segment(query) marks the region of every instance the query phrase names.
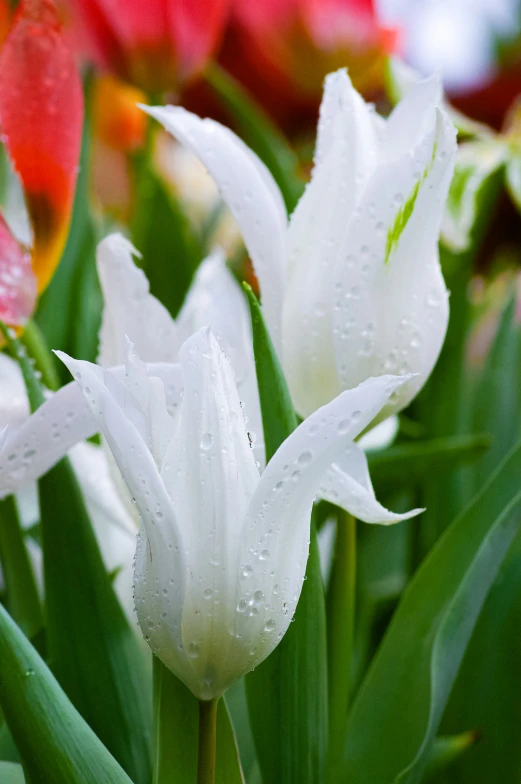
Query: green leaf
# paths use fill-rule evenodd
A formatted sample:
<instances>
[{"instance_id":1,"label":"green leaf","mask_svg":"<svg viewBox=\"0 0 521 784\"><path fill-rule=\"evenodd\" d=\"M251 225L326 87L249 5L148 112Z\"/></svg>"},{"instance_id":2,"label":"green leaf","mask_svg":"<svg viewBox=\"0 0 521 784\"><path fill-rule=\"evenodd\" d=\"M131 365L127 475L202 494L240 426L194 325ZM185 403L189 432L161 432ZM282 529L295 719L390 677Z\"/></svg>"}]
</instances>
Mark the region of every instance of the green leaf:
<instances>
[{"instance_id":1,"label":"green leaf","mask_svg":"<svg viewBox=\"0 0 521 784\"><path fill-rule=\"evenodd\" d=\"M521 534L518 534L485 604L462 665L442 726L443 732L454 733L465 727L477 727L483 732L483 740L471 755L465 757L446 775L446 779L461 784L487 784L495 779L499 770L504 781L516 781L521 769L521 749L517 741L516 727L521 721L521 672L517 665L521 651L518 630L521 625L521 605L519 587L521 579ZM495 338L487 357L477 388L473 415L474 427L485 427L494 437L492 448L473 469L466 481L480 487L487 475L499 462L521 432L521 403L519 396L521 329L516 314L515 296L511 295L503 311Z\"/></svg>"},{"instance_id":2,"label":"green leaf","mask_svg":"<svg viewBox=\"0 0 521 784\"><path fill-rule=\"evenodd\" d=\"M0 781L4 784L25 784L25 779L21 765L8 762L0 762Z\"/></svg>"},{"instance_id":3,"label":"green leaf","mask_svg":"<svg viewBox=\"0 0 521 784\"><path fill-rule=\"evenodd\" d=\"M288 142L253 98L237 81L218 65L214 63L206 69L205 79L229 113L237 126L241 136L246 143L259 157L270 171L279 187L289 214L293 211L304 189L304 183L298 176L298 159Z\"/></svg>"},{"instance_id":4,"label":"green leaf","mask_svg":"<svg viewBox=\"0 0 521 784\"><path fill-rule=\"evenodd\" d=\"M7 595L7 606L11 615L20 627L29 638L33 638L43 629L43 620L41 604L32 567L27 550L24 537L17 510L14 497L10 496L0 502L0 559Z\"/></svg>"},{"instance_id":5,"label":"green leaf","mask_svg":"<svg viewBox=\"0 0 521 784\"><path fill-rule=\"evenodd\" d=\"M521 492L519 482L521 467L521 446L517 446L504 461L472 504L452 524L424 562L407 589L376 657L360 689L350 717L344 754L343 779L353 784L412 784L419 781L427 765L439 723L464 653L481 609L502 562L518 530L521 517Z\"/></svg>"},{"instance_id":6,"label":"green leaf","mask_svg":"<svg viewBox=\"0 0 521 784\"><path fill-rule=\"evenodd\" d=\"M109 750L132 777L134 784L148 784L150 779L151 685L144 658L136 634L130 627L117 599L103 562L80 488L68 459L64 459L39 480L40 510L40 530L44 562L47 643L51 668L70 699ZM43 397L31 363L19 341L5 331L9 346L16 356L26 381L31 407L34 411L41 404Z\"/></svg>"},{"instance_id":7,"label":"green leaf","mask_svg":"<svg viewBox=\"0 0 521 784\"><path fill-rule=\"evenodd\" d=\"M251 726L263 779L267 782L314 784L321 780L327 747L327 659L324 590L321 574L315 526L312 521L310 535L310 550L305 581L294 619L281 642L269 657L245 678ZM283 374L263 320L259 305L252 292L247 289L248 299L252 320L254 350L266 448L268 459L295 427L297 422Z\"/></svg>"},{"instance_id":8,"label":"green leaf","mask_svg":"<svg viewBox=\"0 0 521 784\"><path fill-rule=\"evenodd\" d=\"M138 250L142 255L142 264L150 284L151 293L165 305L173 317L177 316L189 288L193 275L202 259L203 249L174 195L169 192L159 176L153 170L150 166L136 165L136 176L138 177L137 200L132 228L132 240Z\"/></svg>"},{"instance_id":9,"label":"green leaf","mask_svg":"<svg viewBox=\"0 0 521 784\"><path fill-rule=\"evenodd\" d=\"M24 761L24 767L33 784L131 784L131 781L72 705L43 661L24 635L0 605L0 701L10 729Z\"/></svg>"},{"instance_id":10,"label":"green leaf","mask_svg":"<svg viewBox=\"0 0 521 784\"><path fill-rule=\"evenodd\" d=\"M409 486L424 479L450 471L459 465L479 459L490 448L491 438L487 433L474 434L432 439L414 443L398 444L380 452L368 452L368 460L372 481L380 492L389 491L401 486Z\"/></svg>"},{"instance_id":11,"label":"green leaf","mask_svg":"<svg viewBox=\"0 0 521 784\"><path fill-rule=\"evenodd\" d=\"M238 747L225 696L219 700L217 716L217 748L216 771L216 784L244 784L244 778L240 763Z\"/></svg>"},{"instance_id":12,"label":"green leaf","mask_svg":"<svg viewBox=\"0 0 521 784\"><path fill-rule=\"evenodd\" d=\"M130 626L119 604L103 562L78 483L68 460L62 460L39 481L44 571L47 617L47 638L51 667L69 697L100 738L137 784L148 784L150 776L151 682L135 632Z\"/></svg>"},{"instance_id":13,"label":"green leaf","mask_svg":"<svg viewBox=\"0 0 521 784\"><path fill-rule=\"evenodd\" d=\"M185 784L197 784L199 710L199 702L185 685L154 656L154 769L153 784L171 784L176 781ZM216 784L242 784L243 780L234 733L225 700L223 697L218 704L217 724Z\"/></svg>"},{"instance_id":14,"label":"green leaf","mask_svg":"<svg viewBox=\"0 0 521 784\"><path fill-rule=\"evenodd\" d=\"M250 286L243 282L248 301L252 323L254 353L258 384L264 434L266 454L266 462L268 462L285 439L297 426L298 422L284 376L263 319L262 312L258 301Z\"/></svg>"},{"instance_id":15,"label":"green leaf","mask_svg":"<svg viewBox=\"0 0 521 784\"><path fill-rule=\"evenodd\" d=\"M167 784L178 781L188 784L194 784L197 780L198 714L198 701L185 685L154 656L154 707L153 784Z\"/></svg>"}]
</instances>

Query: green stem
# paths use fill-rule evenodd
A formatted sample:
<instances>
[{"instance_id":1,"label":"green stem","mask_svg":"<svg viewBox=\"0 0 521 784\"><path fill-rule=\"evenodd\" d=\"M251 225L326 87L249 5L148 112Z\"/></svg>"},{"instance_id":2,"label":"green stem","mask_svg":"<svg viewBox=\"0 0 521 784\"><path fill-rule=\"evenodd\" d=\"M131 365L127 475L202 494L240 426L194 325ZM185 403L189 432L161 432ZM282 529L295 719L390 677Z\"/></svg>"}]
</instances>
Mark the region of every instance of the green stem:
<instances>
[{"instance_id":1,"label":"green stem","mask_svg":"<svg viewBox=\"0 0 521 784\"><path fill-rule=\"evenodd\" d=\"M12 617L25 633L28 638L33 638L43 627L43 620L42 609L34 575L24 538L24 533L21 526L15 501L13 496L9 496L0 502L0 560L3 570L7 593L7 606Z\"/></svg>"},{"instance_id":2,"label":"green stem","mask_svg":"<svg viewBox=\"0 0 521 784\"><path fill-rule=\"evenodd\" d=\"M41 331L35 321L29 319L25 325L23 333L20 339L27 349L29 356L33 358L37 369L41 374L42 383L49 389L55 391L59 389L60 384L54 363L54 356L50 351L46 344Z\"/></svg>"},{"instance_id":3,"label":"green stem","mask_svg":"<svg viewBox=\"0 0 521 784\"><path fill-rule=\"evenodd\" d=\"M215 784L216 772L216 744L217 722L217 712L218 698L207 701L200 700L199 704L199 733L198 756L198 771L197 784Z\"/></svg>"},{"instance_id":4,"label":"green stem","mask_svg":"<svg viewBox=\"0 0 521 784\"><path fill-rule=\"evenodd\" d=\"M341 756L346 729L349 706L351 668L354 638L356 593L356 520L349 514L339 510L332 573L327 597L328 623L328 653L329 719L330 736L328 760L328 769L332 774Z\"/></svg>"}]
</instances>

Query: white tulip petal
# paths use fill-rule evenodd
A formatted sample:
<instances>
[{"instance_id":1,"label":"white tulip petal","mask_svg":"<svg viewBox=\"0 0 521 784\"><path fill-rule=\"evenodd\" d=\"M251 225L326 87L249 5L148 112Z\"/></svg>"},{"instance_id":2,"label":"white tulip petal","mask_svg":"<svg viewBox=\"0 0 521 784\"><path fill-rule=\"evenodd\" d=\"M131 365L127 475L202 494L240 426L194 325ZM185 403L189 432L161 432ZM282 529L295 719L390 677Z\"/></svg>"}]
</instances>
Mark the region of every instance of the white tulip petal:
<instances>
[{"instance_id":1,"label":"white tulip petal","mask_svg":"<svg viewBox=\"0 0 521 784\"><path fill-rule=\"evenodd\" d=\"M250 313L244 294L233 274L227 266L223 252L217 248L199 267L177 320L179 331L184 341L201 328L208 327L231 362L243 409L248 421L250 431L256 434L254 449L257 460L264 466L264 454L263 433L255 365L253 353Z\"/></svg>"},{"instance_id":2,"label":"white tulip petal","mask_svg":"<svg viewBox=\"0 0 521 784\"><path fill-rule=\"evenodd\" d=\"M133 519L129 514L118 493L112 480L111 471L106 452L103 448L89 443L79 443L70 450L70 459L81 486L92 520L103 520L103 524L112 529L117 529L134 547L137 528ZM106 563L109 570L115 569L119 564L116 554L114 561L111 557L106 559Z\"/></svg>"},{"instance_id":3,"label":"white tulip petal","mask_svg":"<svg viewBox=\"0 0 521 784\"><path fill-rule=\"evenodd\" d=\"M119 234L112 234L98 245L97 260L98 274L103 294L104 303L98 364L107 367L122 365L126 355L126 338L130 339L141 359L148 362L176 362L180 344L175 323L166 308L150 293L148 280L143 272L135 265L132 256L139 254L128 240Z\"/></svg>"},{"instance_id":4,"label":"white tulip petal","mask_svg":"<svg viewBox=\"0 0 521 784\"><path fill-rule=\"evenodd\" d=\"M78 444L70 451L70 458L81 488L107 570L111 572L117 571L114 586L121 604L133 625L136 620L133 607L133 560L135 551L137 528L121 499L112 481L111 472L105 450L91 444Z\"/></svg>"},{"instance_id":5,"label":"white tulip petal","mask_svg":"<svg viewBox=\"0 0 521 784\"><path fill-rule=\"evenodd\" d=\"M331 274L335 264L335 252L356 206L357 200L377 160L377 141L372 117L374 113L352 86L346 72L342 70L327 77L321 111L314 168L311 181L291 218L288 236L288 265L286 295L283 316L283 361L294 403L299 413L306 414L329 401L340 392L333 341Z\"/></svg>"},{"instance_id":6,"label":"white tulip petal","mask_svg":"<svg viewBox=\"0 0 521 784\"><path fill-rule=\"evenodd\" d=\"M24 381L18 363L10 357L3 353L0 353L0 430L9 425L9 426L18 425L26 419L29 413L29 406Z\"/></svg>"},{"instance_id":7,"label":"white tulip petal","mask_svg":"<svg viewBox=\"0 0 521 784\"><path fill-rule=\"evenodd\" d=\"M242 524L248 504L259 481L259 474L248 437L231 365L209 329L202 329L186 342L179 353L184 380L184 396L179 415L178 429L165 456L161 473L173 506L183 527L183 538L187 565L182 622L182 640L193 670L191 689L203 697L216 689L220 693L237 677L235 661L232 650L236 641L233 635L236 610L236 575L234 566L237 562ZM229 682L226 667L220 666L218 674L214 672L214 661L229 662Z\"/></svg>"},{"instance_id":8,"label":"white tulip petal","mask_svg":"<svg viewBox=\"0 0 521 784\"><path fill-rule=\"evenodd\" d=\"M255 666L273 649L288 627L300 595L308 555L310 515L313 501L328 469L351 445L354 438L373 420L387 400L408 379L389 376L368 380L355 389L344 392L330 403L317 411L298 427L280 447L266 467L249 507L241 537L239 591L239 606L249 608L257 595L255 616L245 617L241 625L242 638L248 640L253 652L251 666Z\"/></svg>"},{"instance_id":9,"label":"white tulip petal","mask_svg":"<svg viewBox=\"0 0 521 784\"><path fill-rule=\"evenodd\" d=\"M424 384L439 354L448 323L448 298L437 257L437 242L444 203L452 174L455 151L455 131L445 113L433 108L431 127L416 148L399 159L381 164L375 171L360 202L360 219L352 221L339 254L333 279L335 295L333 322L340 383L344 387L352 387L367 377L387 373L419 372L380 413L381 420L404 407Z\"/></svg>"},{"instance_id":10,"label":"white tulip petal","mask_svg":"<svg viewBox=\"0 0 521 784\"><path fill-rule=\"evenodd\" d=\"M344 509L356 518L368 523L374 523L388 525L413 517L421 513L424 509L415 509L403 514L399 514L388 511L376 499L370 477L365 452L353 443L337 460L332 466L321 483L318 491L321 498L330 502Z\"/></svg>"},{"instance_id":11,"label":"white tulip petal","mask_svg":"<svg viewBox=\"0 0 521 784\"><path fill-rule=\"evenodd\" d=\"M443 95L441 80L438 75L434 75L414 85L397 105L387 120L381 143L381 158L389 160L396 160L418 145L432 123L432 115L436 107L441 106Z\"/></svg>"},{"instance_id":12,"label":"white tulip petal","mask_svg":"<svg viewBox=\"0 0 521 784\"><path fill-rule=\"evenodd\" d=\"M60 352L60 357L75 377L88 402L140 513L142 524L140 532L139 564L143 569L143 560L153 562L154 554L163 553L163 558L156 558L155 568L165 581L168 573L168 584L172 592L170 599L173 613L180 617L183 586L180 577L182 573L183 551L179 527L158 469L146 444L132 422L126 418L125 411L109 390L114 390L113 384L105 385L105 381L114 381L112 369L104 371L91 363L75 360ZM153 579L147 582L146 575L142 580L136 579L135 594L136 610L142 631L147 640L156 622L153 608L158 605L154 598L156 590ZM143 615L139 610L142 603L147 605L147 614ZM172 648L174 642L169 635L168 644ZM168 553L168 558L164 559L164 553Z\"/></svg>"},{"instance_id":13,"label":"white tulip petal","mask_svg":"<svg viewBox=\"0 0 521 784\"><path fill-rule=\"evenodd\" d=\"M241 230L261 287L263 308L275 347L280 348L280 323L284 286L286 214L281 195L269 171L253 152L231 131L215 121L208 119L204 120L180 107L152 107L142 106L143 110L156 119L183 144L189 148L207 168L218 186L222 197L230 209Z\"/></svg>"},{"instance_id":14,"label":"white tulip petal","mask_svg":"<svg viewBox=\"0 0 521 784\"><path fill-rule=\"evenodd\" d=\"M67 454L74 445L92 436L100 430L99 424L76 383L72 382L51 396L36 412L17 427L7 427L3 436L4 440L0 445L0 499L16 491L19 487L27 482L36 480ZM179 365L163 363L152 363L147 366L149 374L161 378L165 388L167 407L170 413L174 414L182 396L182 379ZM116 378L122 378L126 371L123 366L111 370Z\"/></svg>"}]
</instances>

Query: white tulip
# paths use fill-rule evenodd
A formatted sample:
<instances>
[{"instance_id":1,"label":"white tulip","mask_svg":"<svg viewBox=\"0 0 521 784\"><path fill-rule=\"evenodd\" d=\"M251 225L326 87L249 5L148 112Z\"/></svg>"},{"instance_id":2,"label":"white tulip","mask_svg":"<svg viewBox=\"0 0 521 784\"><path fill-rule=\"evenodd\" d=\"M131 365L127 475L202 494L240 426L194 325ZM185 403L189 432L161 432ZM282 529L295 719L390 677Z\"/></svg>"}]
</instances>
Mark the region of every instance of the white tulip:
<instances>
[{"instance_id":1,"label":"white tulip","mask_svg":"<svg viewBox=\"0 0 521 784\"><path fill-rule=\"evenodd\" d=\"M200 698L206 700L222 694L230 684L261 662L274 648L288 628L301 592L308 551L312 503L331 464L341 459L349 480L344 487L346 504L356 516L369 522L391 522L417 514L419 509L402 516L389 513L376 500L369 480L365 455L352 441L374 418L391 395L409 378L388 376L368 380L313 414L283 443L261 475L251 445L232 366L208 328L200 330L180 348L180 364L184 394L177 407L168 411L165 383L129 350L125 374L59 354L74 376L108 444L140 514L141 524L135 567L135 602L141 630L155 654Z\"/></svg>"},{"instance_id":2,"label":"white tulip","mask_svg":"<svg viewBox=\"0 0 521 784\"><path fill-rule=\"evenodd\" d=\"M252 151L230 130L211 120L203 120L179 107L142 107L204 162L239 225L261 287L264 314L280 356L297 412L305 417L340 393L368 378L386 373L414 374L378 415L381 420L406 406L424 384L441 350L448 322L448 296L440 270L437 247L442 214L453 169L456 147L454 126L443 109L440 81L433 77L413 87L386 121L353 89L345 70L328 75L321 108L312 178L288 224L283 201L272 176Z\"/></svg>"},{"instance_id":3,"label":"white tulip","mask_svg":"<svg viewBox=\"0 0 521 784\"><path fill-rule=\"evenodd\" d=\"M135 527L113 483L106 453L95 445L78 443L70 451L70 458L80 484L106 568L110 572L117 570L115 585L116 592L129 618L133 616L132 594L131 590L132 560L135 549ZM30 419L30 408L21 372L18 363L0 352L0 428L9 428L10 437L20 443L22 461L29 461L33 446L27 447L34 419ZM11 492L16 491L18 509L23 527L28 528L39 520L38 500L36 486L26 477L23 466L13 467L14 476L11 482ZM39 579L41 571L41 552L39 547L28 537L26 542L30 552L32 562ZM3 481L5 470L1 473L0 486ZM9 449L7 457L13 456L13 452ZM7 464L15 462L7 460Z\"/></svg>"}]
</instances>

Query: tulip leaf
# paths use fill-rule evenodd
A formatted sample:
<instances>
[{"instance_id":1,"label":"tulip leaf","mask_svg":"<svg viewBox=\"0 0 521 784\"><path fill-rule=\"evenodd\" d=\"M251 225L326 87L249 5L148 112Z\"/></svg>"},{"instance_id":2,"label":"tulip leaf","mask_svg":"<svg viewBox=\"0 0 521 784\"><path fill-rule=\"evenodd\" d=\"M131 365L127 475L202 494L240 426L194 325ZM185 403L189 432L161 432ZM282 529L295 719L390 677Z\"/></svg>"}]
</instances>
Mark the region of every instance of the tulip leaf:
<instances>
[{"instance_id":1,"label":"tulip leaf","mask_svg":"<svg viewBox=\"0 0 521 784\"><path fill-rule=\"evenodd\" d=\"M478 727L482 733L482 741L471 754L467 755L444 775L447 781L469 784L493 781L499 769L503 781L516 781L521 769L521 749L517 741L516 727L521 723L521 674L517 664L520 654L519 630L521 622L521 604L519 588L521 577L521 534L518 534L484 606L461 667L442 725L442 731L451 734L465 727ZM476 387L473 417L474 428L483 427L494 436L493 445L478 464L467 471L466 481L478 488L521 434L521 407L519 396L521 329L516 313L516 297L512 294L505 305L494 339Z\"/></svg>"},{"instance_id":2,"label":"tulip leaf","mask_svg":"<svg viewBox=\"0 0 521 784\"><path fill-rule=\"evenodd\" d=\"M284 376L267 330L259 303L250 286L244 282L243 286L247 296L252 323L254 352L264 433L266 453L266 463L270 460L282 442L297 426L298 422Z\"/></svg>"},{"instance_id":3,"label":"tulip leaf","mask_svg":"<svg viewBox=\"0 0 521 784\"><path fill-rule=\"evenodd\" d=\"M298 176L298 158L287 141L250 94L231 76L223 69L215 63L207 68L205 78L223 105L228 110L244 141L259 157L270 171L281 192L289 214L293 211L304 189L304 183Z\"/></svg>"},{"instance_id":4,"label":"tulip leaf","mask_svg":"<svg viewBox=\"0 0 521 784\"><path fill-rule=\"evenodd\" d=\"M5 610L0 605L0 702L10 729L24 762L25 771L33 784L128 784L132 784L128 777L75 709L39 655Z\"/></svg>"},{"instance_id":5,"label":"tulip leaf","mask_svg":"<svg viewBox=\"0 0 521 784\"><path fill-rule=\"evenodd\" d=\"M310 536L310 551L304 584L294 619L284 637L272 654L245 678L251 726L263 780L267 782L314 784L321 780L327 747L327 719L328 713L325 603L315 527L312 521ZM297 422L285 380L265 325L259 305L251 290L246 287L252 320L254 350L266 448L268 459L295 427Z\"/></svg>"},{"instance_id":6,"label":"tulip leaf","mask_svg":"<svg viewBox=\"0 0 521 784\"><path fill-rule=\"evenodd\" d=\"M21 765L9 762L0 762L0 781L4 784L25 784L25 779Z\"/></svg>"},{"instance_id":7,"label":"tulip leaf","mask_svg":"<svg viewBox=\"0 0 521 784\"><path fill-rule=\"evenodd\" d=\"M372 481L381 493L402 486L409 486L426 478L445 473L462 464L478 460L490 448L491 438L487 433L479 433L475 435L465 435L425 440L417 443L398 444L380 452L368 452L368 460Z\"/></svg>"},{"instance_id":8,"label":"tulip leaf","mask_svg":"<svg viewBox=\"0 0 521 784\"><path fill-rule=\"evenodd\" d=\"M29 638L33 638L43 629L43 619L42 610L35 579L17 509L14 497L10 496L0 502L0 559L7 595L7 606L11 615L20 627Z\"/></svg>"},{"instance_id":9,"label":"tulip leaf","mask_svg":"<svg viewBox=\"0 0 521 784\"><path fill-rule=\"evenodd\" d=\"M193 276L202 258L203 249L179 203L150 165L145 167L136 165L135 169L138 180L135 214L132 224L132 240L138 250L142 255L142 265L148 279L151 293L156 296L175 318L179 311L189 288Z\"/></svg>"},{"instance_id":10,"label":"tulip leaf","mask_svg":"<svg viewBox=\"0 0 521 784\"><path fill-rule=\"evenodd\" d=\"M425 560L406 590L381 646L358 693L349 719L341 780L359 784L412 784L420 781L429 761L437 729L466 648L483 604L519 528L521 517L521 491L519 485L521 466L521 446L517 446L506 458L468 508L451 525Z\"/></svg>"},{"instance_id":11,"label":"tulip leaf","mask_svg":"<svg viewBox=\"0 0 521 784\"><path fill-rule=\"evenodd\" d=\"M167 784L178 781L188 784L195 784L197 780L198 714L198 701L185 685L154 656L154 705L153 784Z\"/></svg>"},{"instance_id":12,"label":"tulip leaf","mask_svg":"<svg viewBox=\"0 0 521 784\"><path fill-rule=\"evenodd\" d=\"M185 685L154 656L154 706L155 710L154 731L154 771L153 784L170 784L178 781L184 784L197 784L199 705L198 701ZM234 733L226 703L224 698L219 701L217 719L216 784L244 784Z\"/></svg>"},{"instance_id":13,"label":"tulip leaf","mask_svg":"<svg viewBox=\"0 0 521 784\"><path fill-rule=\"evenodd\" d=\"M99 548L78 482L68 459L63 459L39 480L40 510L40 529L44 563L47 644L51 668L70 699L102 741L132 777L134 784L148 784L150 777L151 691L147 668L136 634L130 627L117 599L101 556ZM26 383L32 410L37 408L44 398L31 363L19 341L5 330L9 347L19 362Z\"/></svg>"}]
</instances>

